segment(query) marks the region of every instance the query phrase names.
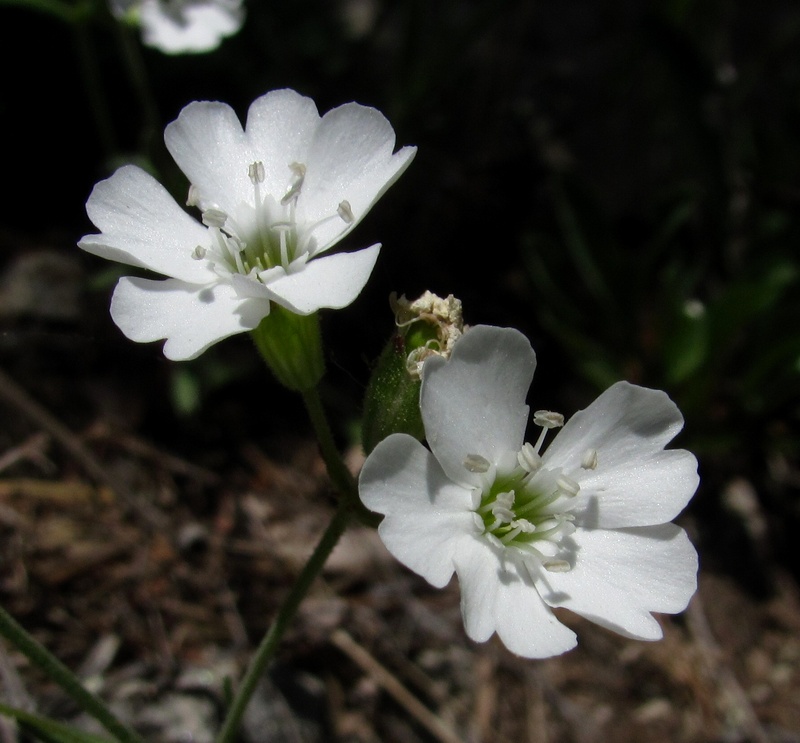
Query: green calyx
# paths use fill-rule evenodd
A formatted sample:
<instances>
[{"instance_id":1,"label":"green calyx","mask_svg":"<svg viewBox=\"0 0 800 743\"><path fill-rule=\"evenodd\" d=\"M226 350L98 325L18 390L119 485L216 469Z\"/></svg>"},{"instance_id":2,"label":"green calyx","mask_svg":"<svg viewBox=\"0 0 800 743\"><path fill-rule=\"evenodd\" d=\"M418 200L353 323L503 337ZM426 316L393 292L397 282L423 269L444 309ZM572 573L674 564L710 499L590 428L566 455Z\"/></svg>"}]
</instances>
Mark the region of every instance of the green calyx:
<instances>
[{"instance_id":1,"label":"green calyx","mask_svg":"<svg viewBox=\"0 0 800 743\"><path fill-rule=\"evenodd\" d=\"M302 392L316 386L325 372L318 313L307 315L298 315L274 303L270 312L251 333L252 337L259 352L279 382L291 390Z\"/></svg>"},{"instance_id":2,"label":"green calyx","mask_svg":"<svg viewBox=\"0 0 800 743\"><path fill-rule=\"evenodd\" d=\"M372 373L365 396L362 423L362 443L365 453L369 454L381 440L393 433L406 433L419 440L424 439L424 431L419 404L420 380L409 373L407 363L409 349L406 340L401 333L397 332L392 337L383 350L378 359Z\"/></svg>"}]
</instances>

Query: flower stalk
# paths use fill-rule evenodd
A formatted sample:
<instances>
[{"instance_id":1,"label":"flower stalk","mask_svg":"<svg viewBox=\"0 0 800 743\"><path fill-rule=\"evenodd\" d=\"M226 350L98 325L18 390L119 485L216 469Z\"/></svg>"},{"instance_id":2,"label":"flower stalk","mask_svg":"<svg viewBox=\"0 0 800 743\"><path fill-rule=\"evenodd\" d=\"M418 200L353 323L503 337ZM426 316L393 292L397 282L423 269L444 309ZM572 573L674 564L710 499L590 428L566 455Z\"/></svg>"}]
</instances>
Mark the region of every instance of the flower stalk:
<instances>
[{"instance_id":1,"label":"flower stalk","mask_svg":"<svg viewBox=\"0 0 800 743\"><path fill-rule=\"evenodd\" d=\"M286 598L273 622L252 658L248 669L234 698L216 742L221 743L233 743L250 699L269 662L273 657L278 645L290 623L296 614L300 604L347 526L351 512L344 499L339 505L331 521L312 554Z\"/></svg>"}]
</instances>

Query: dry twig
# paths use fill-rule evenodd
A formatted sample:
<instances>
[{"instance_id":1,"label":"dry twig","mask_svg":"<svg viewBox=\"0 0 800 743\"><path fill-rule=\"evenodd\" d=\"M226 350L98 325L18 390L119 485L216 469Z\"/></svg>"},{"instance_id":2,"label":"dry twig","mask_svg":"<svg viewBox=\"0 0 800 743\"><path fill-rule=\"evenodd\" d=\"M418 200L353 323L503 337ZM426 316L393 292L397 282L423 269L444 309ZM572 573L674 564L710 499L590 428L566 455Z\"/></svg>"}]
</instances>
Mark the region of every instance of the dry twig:
<instances>
[{"instance_id":1,"label":"dry twig","mask_svg":"<svg viewBox=\"0 0 800 743\"><path fill-rule=\"evenodd\" d=\"M399 704L437 739L443 743L461 743L461 738L453 731L436 715L424 705L387 669L362 646L355 641L348 633L341 629L336 629L331 636L332 643L344 653L365 672Z\"/></svg>"}]
</instances>

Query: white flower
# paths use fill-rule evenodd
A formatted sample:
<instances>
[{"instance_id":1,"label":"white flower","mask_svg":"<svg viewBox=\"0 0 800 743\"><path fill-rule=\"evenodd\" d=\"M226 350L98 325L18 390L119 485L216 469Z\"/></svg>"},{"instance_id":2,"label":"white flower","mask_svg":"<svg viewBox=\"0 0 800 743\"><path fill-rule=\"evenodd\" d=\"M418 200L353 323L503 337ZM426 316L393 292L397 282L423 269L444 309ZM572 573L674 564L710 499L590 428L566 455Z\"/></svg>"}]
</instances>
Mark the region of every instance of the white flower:
<instances>
[{"instance_id":1,"label":"white flower","mask_svg":"<svg viewBox=\"0 0 800 743\"><path fill-rule=\"evenodd\" d=\"M562 653L576 645L575 634L557 620L550 607L565 607L621 634L646 641L661 638L662 629L650 612L676 613L684 609L696 588L697 555L683 530L669 522L683 509L698 485L695 457L687 451L663 449L682 427L681 413L665 393L618 382L586 409L574 415L544 452L540 449L548 428L561 426L563 417L541 410L533 418L543 428L536 444L524 443L529 410L524 401L535 369L535 355L525 336L512 329L479 326L468 330L456 344L449 362L434 356L424 366L420 407L431 452L407 434L393 434L378 445L366 461L360 477L360 495L367 507L385 516L378 530L386 546L399 560L437 587L444 587L456 571L461 585L461 608L467 633L474 641L486 641L495 631L510 651L533 659Z\"/></svg>"},{"instance_id":2,"label":"white flower","mask_svg":"<svg viewBox=\"0 0 800 743\"><path fill-rule=\"evenodd\" d=\"M216 49L223 39L238 32L244 22L244 12L241 0L110 0L111 11L118 17L141 26L143 43L165 53L172 54L207 52Z\"/></svg>"},{"instance_id":3,"label":"white flower","mask_svg":"<svg viewBox=\"0 0 800 743\"><path fill-rule=\"evenodd\" d=\"M167 338L163 353L170 359L192 359L224 337L254 329L269 312L272 301L300 315L351 304L364 286L377 258L380 244L356 252L322 256L352 229L411 162L416 149L408 146L393 154L395 131L379 111L350 102L319 117L313 101L291 90L276 90L256 99L250 107L244 131L232 108L219 102L191 102L165 130L165 142L172 156L191 183L188 204L198 208L203 222L187 214L155 179L136 166L125 166L95 187L87 202L88 216L101 233L84 236L78 246L91 253L169 276L165 281L123 277L116 287L111 306L112 319L129 338L142 343Z\"/></svg>"}]
</instances>

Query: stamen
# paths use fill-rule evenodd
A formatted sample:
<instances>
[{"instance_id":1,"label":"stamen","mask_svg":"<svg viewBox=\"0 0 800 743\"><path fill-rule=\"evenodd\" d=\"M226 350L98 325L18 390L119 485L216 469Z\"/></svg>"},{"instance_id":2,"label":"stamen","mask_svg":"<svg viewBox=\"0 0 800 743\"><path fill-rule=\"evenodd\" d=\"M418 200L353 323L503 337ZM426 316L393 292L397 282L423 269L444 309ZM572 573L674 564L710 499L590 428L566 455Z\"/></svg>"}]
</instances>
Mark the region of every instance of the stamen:
<instances>
[{"instance_id":1,"label":"stamen","mask_svg":"<svg viewBox=\"0 0 800 743\"><path fill-rule=\"evenodd\" d=\"M523 519L523 520L513 520L510 525L513 528L507 534L500 538L500 541L505 545L509 544L521 533L531 533L536 530L535 526L529 522Z\"/></svg>"},{"instance_id":2,"label":"stamen","mask_svg":"<svg viewBox=\"0 0 800 743\"><path fill-rule=\"evenodd\" d=\"M579 484L570 478L564 475L563 475L557 479L556 484L560 492L566 496L573 497L577 495L580 489Z\"/></svg>"},{"instance_id":3,"label":"stamen","mask_svg":"<svg viewBox=\"0 0 800 743\"><path fill-rule=\"evenodd\" d=\"M287 269L289 264L286 231L282 229L279 234L280 244L281 264L284 269Z\"/></svg>"},{"instance_id":4,"label":"stamen","mask_svg":"<svg viewBox=\"0 0 800 743\"><path fill-rule=\"evenodd\" d=\"M507 524L511 524L515 519L515 514L512 510L496 504L491 510L492 515L495 517L495 522L493 523L491 528L493 529L500 525Z\"/></svg>"},{"instance_id":5,"label":"stamen","mask_svg":"<svg viewBox=\"0 0 800 743\"><path fill-rule=\"evenodd\" d=\"M520 466L528 473L533 473L540 469L542 462L541 457L530 443L526 442L517 454L517 460Z\"/></svg>"},{"instance_id":6,"label":"stamen","mask_svg":"<svg viewBox=\"0 0 800 743\"><path fill-rule=\"evenodd\" d=\"M264 182L265 178L265 169L262 161L257 161L250 164L248 168L248 176L254 186Z\"/></svg>"},{"instance_id":7,"label":"stamen","mask_svg":"<svg viewBox=\"0 0 800 743\"><path fill-rule=\"evenodd\" d=\"M536 531L537 527L532 523L524 519L518 519L511 522L511 526L515 528L519 528L522 533L532 533Z\"/></svg>"},{"instance_id":8,"label":"stamen","mask_svg":"<svg viewBox=\"0 0 800 743\"><path fill-rule=\"evenodd\" d=\"M581 463L581 468L585 470L595 470L598 464L598 454L596 449L588 449L584 454Z\"/></svg>"},{"instance_id":9,"label":"stamen","mask_svg":"<svg viewBox=\"0 0 800 743\"><path fill-rule=\"evenodd\" d=\"M552 411L542 410L534 412L534 424L547 429L562 427L564 424L564 417L560 414Z\"/></svg>"},{"instance_id":10,"label":"stamen","mask_svg":"<svg viewBox=\"0 0 800 743\"><path fill-rule=\"evenodd\" d=\"M544 441L547 431L551 429L563 426L564 422L563 415L551 411L539 410L534 413L534 424L543 428L537 440L534 451L538 454Z\"/></svg>"},{"instance_id":11,"label":"stamen","mask_svg":"<svg viewBox=\"0 0 800 743\"><path fill-rule=\"evenodd\" d=\"M298 196L302 188L306 172L306 165L295 162L288 165L293 174L292 180L287 191L281 200L281 205L287 204Z\"/></svg>"},{"instance_id":12,"label":"stamen","mask_svg":"<svg viewBox=\"0 0 800 743\"><path fill-rule=\"evenodd\" d=\"M225 212L217 208L212 207L205 210L202 214L202 223L208 227L220 229L223 228L227 220L228 216Z\"/></svg>"},{"instance_id":13,"label":"stamen","mask_svg":"<svg viewBox=\"0 0 800 743\"><path fill-rule=\"evenodd\" d=\"M198 190L194 184L190 184L187 196L186 205L192 207L198 206L199 201L199 194Z\"/></svg>"},{"instance_id":14,"label":"stamen","mask_svg":"<svg viewBox=\"0 0 800 743\"><path fill-rule=\"evenodd\" d=\"M488 471L490 467L490 462L479 454L468 454L462 465L469 471L475 473L484 473Z\"/></svg>"},{"instance_id":15,"label":"stamen","mask_svg":"<svg viewBox=\"0 0 800 743\"><path fill-rule=\"evenodd\" d=\"M350 225L356 220L349 202L347 200L343 200L338 207L337 212L340 217L346 224Z\"/></svg>"},{"instance_id":16,"label":"stamen","mask_svg":"<svg viewBox=\"0 0 800 743\"><path fill-rule=\"evenodd\" d=\"M570 563L565 560L557 559L551 559L543 562L542 565L547 571L556 573L563 572L568 572L572 569Z\"/></svg>"},{"instance_id":17,"label":"stamen","mask_svg":"<svg viewBox=\"0 0 800 743\"><path fill-rule=\"evenodd\" d=\"M201 260L205 258L207 251L203 246L197 245L190 256L195 260Z\"/></svg>"}]
</instances>

